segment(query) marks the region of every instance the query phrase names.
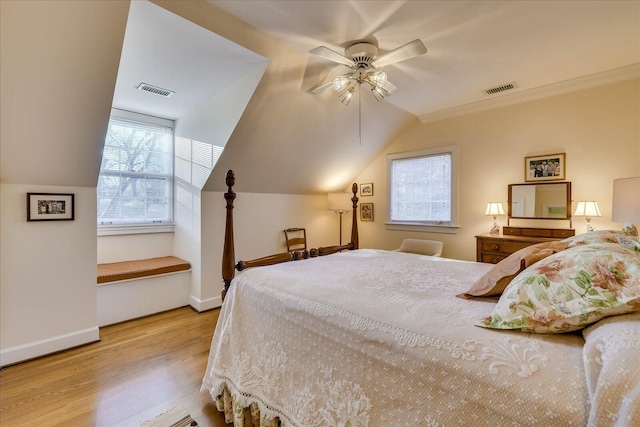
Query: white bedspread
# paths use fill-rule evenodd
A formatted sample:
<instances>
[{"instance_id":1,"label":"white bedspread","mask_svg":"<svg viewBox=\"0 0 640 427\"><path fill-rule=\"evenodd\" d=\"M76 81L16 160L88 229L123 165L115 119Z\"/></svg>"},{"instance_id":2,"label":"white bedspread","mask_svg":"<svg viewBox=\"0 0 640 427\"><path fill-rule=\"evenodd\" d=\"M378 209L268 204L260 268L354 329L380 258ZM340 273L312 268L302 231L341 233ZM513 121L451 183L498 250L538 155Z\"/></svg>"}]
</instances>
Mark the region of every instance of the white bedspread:
<instances>
[{"instance_id":1,"label":"white bedspread","mask_svg":"<svg viewBox=\"0 0 640 427\"><path fill-rule=\"evenodd\" d=\"M490 302L464 300L455 297L489 269L492 265L378 250L358 250L318 258L247 270L236 277L227 296L218 321L203 385L215 398L226 387L243 407L257 401L263 417L279 416L284 426L370 426L493 425L585 426L588 422L590 396L583 361L584 340L581 334L539 335L484 329L473 325L474 321L489 314L494 304Z\"/></svg>"}]
</instances>

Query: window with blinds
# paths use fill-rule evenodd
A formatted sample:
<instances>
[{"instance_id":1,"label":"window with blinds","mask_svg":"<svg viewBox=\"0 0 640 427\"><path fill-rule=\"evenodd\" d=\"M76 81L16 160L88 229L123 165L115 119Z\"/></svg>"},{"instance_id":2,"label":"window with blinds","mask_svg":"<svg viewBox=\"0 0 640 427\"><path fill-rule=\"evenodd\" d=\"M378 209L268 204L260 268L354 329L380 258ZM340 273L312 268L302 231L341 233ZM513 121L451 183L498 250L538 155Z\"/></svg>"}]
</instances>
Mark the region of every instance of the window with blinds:
<instances>
[{"instance_id":1,"label":"window with blinds","mask_svg":"<svg viewBox=\"0 0 640 427\"><path fill-rule=\"evenodd\" d=\"M97 189L97 225L122 225L171 223L173 219L173 132L171 128L112 117L109 123L103 154Z\"/></svg>"},{"instance_id":2,"label":"window with blinds","mask_svg":"<svg viewBox=\"0 0 640 427\"><path fill-rule=\"evenodd\" d=\"M180 137L176 137L175 142L175 165L176 169L175 176L179 179L193 185L199 189L203 188L210 175L212 170L223 151L223 147L217 146L207 143Z\"/></svg>"},{"instance_id":3,"label":"window with blinds","mask_svg":"<svg viewBox=\"0 0 640 427\"><path fill-rule=\"evenodd\" d=\"M455 150L444 149L389 155L388 161L389 169L390 207L389 218L390 222L409 223L433 225L450 225L455 223L456 214L455 170Z\"/></svg>"}]
</instances>

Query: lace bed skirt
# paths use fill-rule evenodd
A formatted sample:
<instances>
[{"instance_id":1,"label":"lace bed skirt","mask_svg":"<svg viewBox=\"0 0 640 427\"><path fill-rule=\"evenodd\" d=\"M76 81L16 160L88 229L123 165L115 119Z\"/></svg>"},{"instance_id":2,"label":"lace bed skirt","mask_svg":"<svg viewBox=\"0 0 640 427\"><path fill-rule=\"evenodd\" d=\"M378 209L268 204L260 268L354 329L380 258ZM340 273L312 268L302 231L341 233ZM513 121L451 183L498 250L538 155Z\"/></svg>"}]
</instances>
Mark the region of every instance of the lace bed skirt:
<instances>
[{"instance_id":1,"label":"lace bed skirt","mask_svg":"<svg viewBox=\"0 0 640 427\"><path fill-rule=\"evenodd\" d=\"M231 424L235 427L280 427L280 422L278 418L271 419L261 418L260 414L260 410L257 403L251 403L248 408L238 405L236 400L231 394L225 385L223 392L216 397L215 401L217 410L224 413L226 423Z\"/></svg>"}]
</instances>

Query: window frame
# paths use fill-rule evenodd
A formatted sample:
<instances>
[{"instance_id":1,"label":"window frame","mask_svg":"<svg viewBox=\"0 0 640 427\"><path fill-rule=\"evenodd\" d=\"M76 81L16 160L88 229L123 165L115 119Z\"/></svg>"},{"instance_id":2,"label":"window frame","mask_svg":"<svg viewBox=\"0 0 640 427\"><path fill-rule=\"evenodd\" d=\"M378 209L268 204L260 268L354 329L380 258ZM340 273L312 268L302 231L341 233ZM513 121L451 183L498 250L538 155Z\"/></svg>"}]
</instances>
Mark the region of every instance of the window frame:
<instances>
[{"instance_id":1,"label":"window frame","mask_svg":"<svg viewBox=\"0 0 640 427\"><path fill-rule=\"evenodd\" d=\"M143 127L162 128L170 131L171 136L170 151L168 154L171 169L168 174L146 173L140 175L168 177L169 183L168 203L169 207L169 219L165 222L136 222L101 224L98 215L98 210L96 210L97 236L108 235L137 234L174 232L175 226L174 218L175 212L175 148L174 144L175 138L174 121L166 119L123 110L113 109L109 121L109 127L113 120L122 123L129 123ZM99 202L98 188L99 182L96 186L96 207ZM101 164L98 181L102 175L102 159ZM104 146L106 146L106 137L103 147L103 157L104 155Z\"/></svg>"},{"instance_id":2,"label":"window frame","mask_svg":"<svg viewBox=\"0 0 640 427\"><path fill-rule=\"evenodd\" d=\"M449 234L456 234L459 228L458 219L458 147L454 145L428 149L416 150L407 152L393 153L387 155L387 196L388 200L387 207L387 216L385 225L388 230L407 231L419 231ZM451 155L451 194L450 198L451 210L451 220L446 222L424 221L404 221L391 219L393 186L392 173L392 165L394 161L431 157L441 155Z\"/></svg>"}]
</instances>

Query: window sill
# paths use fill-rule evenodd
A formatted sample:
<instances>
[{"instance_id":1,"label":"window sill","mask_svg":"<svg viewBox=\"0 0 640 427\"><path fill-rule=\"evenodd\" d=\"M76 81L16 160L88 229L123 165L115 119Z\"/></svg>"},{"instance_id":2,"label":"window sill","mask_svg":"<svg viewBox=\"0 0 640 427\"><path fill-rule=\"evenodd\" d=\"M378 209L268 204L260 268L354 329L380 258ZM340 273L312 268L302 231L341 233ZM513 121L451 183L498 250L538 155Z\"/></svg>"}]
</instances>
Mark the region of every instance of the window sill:
<instances>
[{"instance_id":1,"label":"window sill","mask_svg":"<svg viewBox=\"0 0 640 427\"><path fill-rule=\"evenodd\" d=\"M443 225L431 224L427 224L412 222L385 222L386 230L407 231L428 232L432 233L449 234L457 234L459 226L450 224Z\"/></svg>"},{"instance_id":2,"label":"window sill","mask_svg":"<svg viewBox=\"0 0 640 427\"><path fill-rule=\"evenodd\" d=\"M99 225L97 228L97 236L120 235L142 234L159 233L173 233L176 225L172 223L170 224L163 224L143 225L139 224L135 225Z\"/></svg>"}]
</instances>

